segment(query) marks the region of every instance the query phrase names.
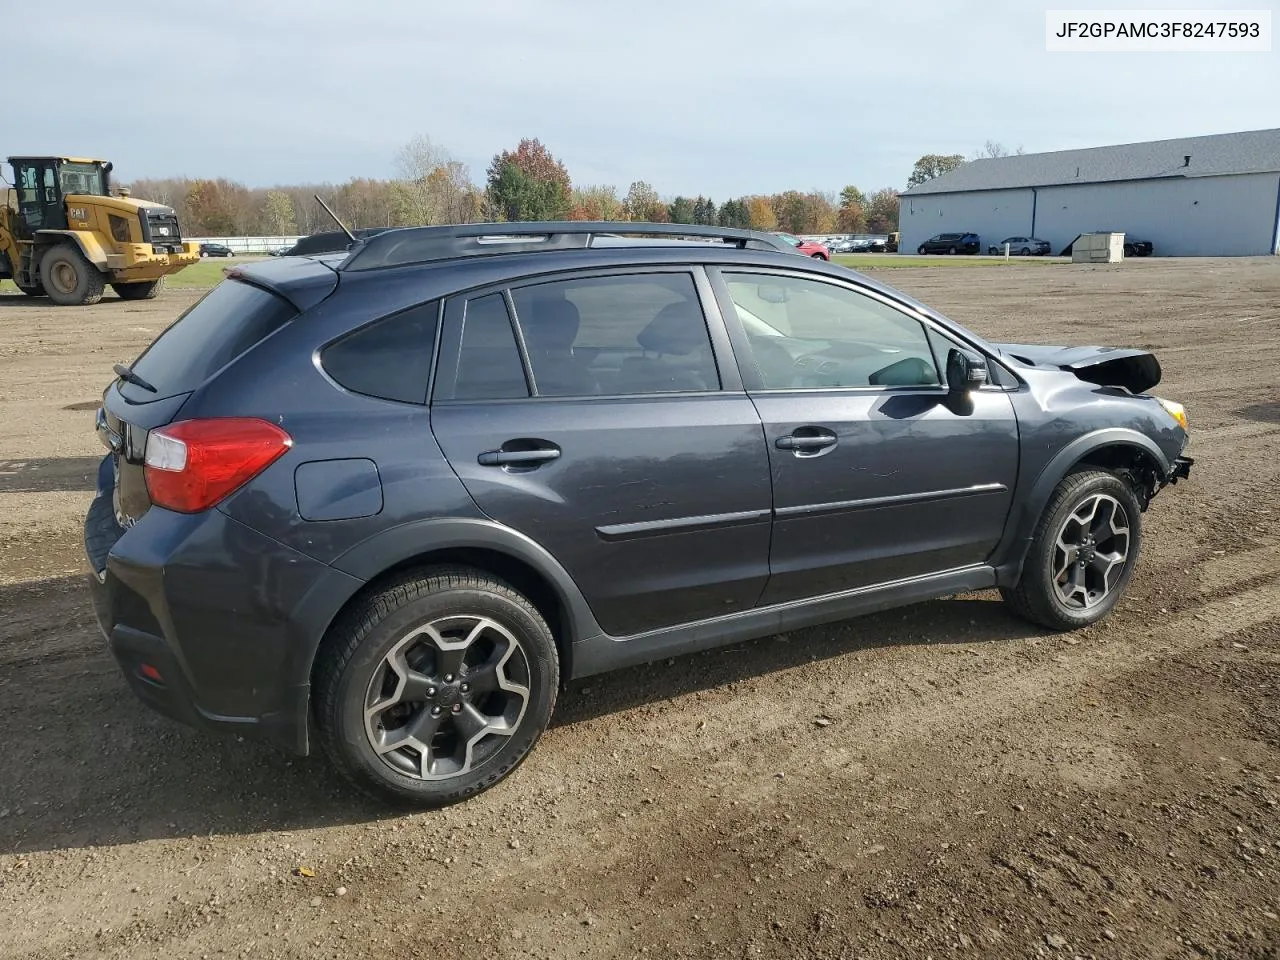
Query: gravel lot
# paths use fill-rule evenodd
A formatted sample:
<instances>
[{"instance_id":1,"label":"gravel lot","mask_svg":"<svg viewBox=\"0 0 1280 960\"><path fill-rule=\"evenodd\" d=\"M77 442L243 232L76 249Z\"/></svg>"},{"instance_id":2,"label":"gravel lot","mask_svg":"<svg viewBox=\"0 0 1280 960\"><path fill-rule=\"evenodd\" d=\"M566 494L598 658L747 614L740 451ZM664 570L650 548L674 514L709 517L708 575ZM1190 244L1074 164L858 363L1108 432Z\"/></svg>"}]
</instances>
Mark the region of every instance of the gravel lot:
<instances>
[{"instance_id":1,"label":"gravel lot","mask_svg":"<svg viewBox=\"0 0 1280 960\"><path fill-rule=\"evenodd\" d=\"M0 957L414 957L1280 957L1280 284L1280 258L885 272L883 277L994 339L1150 346L1165 364L1161 394L1186 402L1192 419L1193 479L1161 494L1147 517L1146 552L1127 597L1109 621L1071 636L1047 636L1008 616L992 594L969 595L588 680L563 695L555 724L520 771L484 797L440 813L395 815L353 796L319 760L293 760L262 746L185 730L146 711L125 689L94 625L83 580L79 527L100 453L91 415L114 361L132 359L196 294L173 289L157 301L61 310L20 296L0 296L0 882Z\"/></svg>"}]
</instances>

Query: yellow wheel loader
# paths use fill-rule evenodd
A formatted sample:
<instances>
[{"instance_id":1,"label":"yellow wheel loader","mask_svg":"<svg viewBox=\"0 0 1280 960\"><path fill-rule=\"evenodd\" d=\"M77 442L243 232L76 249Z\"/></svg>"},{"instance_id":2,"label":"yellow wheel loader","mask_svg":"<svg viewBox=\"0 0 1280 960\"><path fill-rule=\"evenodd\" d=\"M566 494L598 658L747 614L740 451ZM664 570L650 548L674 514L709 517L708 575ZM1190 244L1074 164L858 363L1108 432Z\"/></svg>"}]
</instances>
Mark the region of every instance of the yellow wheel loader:
<instances>
[{"instance_id":1,"label":"yellow wheel loader","mask_svg":"<svg viewBox=\"0 0 1280 960\"><path fill-rule=\"evenodd\" d=\"M112 163L98 160L62 157L9 157L14 177L0 210L0 279L11 278L22 292L34 296L48 296L56 305L81 305L99 302L107 284L124 300L153 299L166 276L200 260L199 244L183 242L175 212L167 206L112 193L110 178Z\"/></svg>"}]
</instances>

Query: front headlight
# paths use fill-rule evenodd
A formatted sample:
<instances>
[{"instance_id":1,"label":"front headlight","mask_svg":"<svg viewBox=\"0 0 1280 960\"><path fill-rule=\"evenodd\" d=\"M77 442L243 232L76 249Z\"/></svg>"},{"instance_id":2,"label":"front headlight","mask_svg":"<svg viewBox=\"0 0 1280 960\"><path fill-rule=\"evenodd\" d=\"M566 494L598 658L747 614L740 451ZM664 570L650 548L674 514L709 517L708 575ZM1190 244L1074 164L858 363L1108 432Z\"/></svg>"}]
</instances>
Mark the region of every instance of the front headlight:
<instances>
[{"instance_id":1,"label":"front headlight","mask_svg":"<svg viewBox=\"0 0 1280 960\"><path fill-rule=\"evenodd\" d=\"M1180 403L1156 397L1157 402L1166 410L1181 427L1185 432L1189 432L1188 418L1184 406Z\"/></svg>"}]
</instances>

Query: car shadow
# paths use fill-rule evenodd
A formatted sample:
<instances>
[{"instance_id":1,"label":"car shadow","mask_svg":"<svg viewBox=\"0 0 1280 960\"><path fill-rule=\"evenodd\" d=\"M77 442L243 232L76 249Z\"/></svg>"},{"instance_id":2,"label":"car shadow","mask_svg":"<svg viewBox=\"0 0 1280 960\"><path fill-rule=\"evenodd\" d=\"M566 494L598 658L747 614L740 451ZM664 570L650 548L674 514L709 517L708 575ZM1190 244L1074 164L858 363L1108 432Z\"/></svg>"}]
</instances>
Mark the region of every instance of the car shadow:
<instances>
[{"instance_id":1,"label":"car shadow","mask_svg":"<svg viewBox=\"0 0 1280 960\"><path fill-rule=\"evenodd\" d=\"M296 758L262 743L189 729L151 712L129 693L97 627L84 577L72 576L0 586L0 772L0 854L131 843L152 839L314 828L400 817L404 812L363 797L346 784L322 757ZM811 628L575 682L562 694L554 723L560 727L586 722L623 710L848 653L887 645L938 642L995 642L1027 634L1027 627L1004 613L1001 605L976 598L933 602L825 627Z\"/></svg>"},{"instance_id":2,"label":"car shadow","mask_svg":"<svg viewBox=\"0 0 1280 960\"><path fill-rule=\"evenodd\" d=\"M60 491L95 491L97 484L98 470L102 456L83 457L33 458L15 460L0 460L0 493L34 493Z\"/></svg>"},{"instance_id":3,"label":"car shadow","mask_svg":"<svg viewBox=\"0 0 1280 960\"><path fill-rule=\"evenodd\" d=\"M1280 423L1280 401L1254 404L1243 407L1236 411L1237 416L1247 419L1270 423Z\"/></svg>"}]
</instances>

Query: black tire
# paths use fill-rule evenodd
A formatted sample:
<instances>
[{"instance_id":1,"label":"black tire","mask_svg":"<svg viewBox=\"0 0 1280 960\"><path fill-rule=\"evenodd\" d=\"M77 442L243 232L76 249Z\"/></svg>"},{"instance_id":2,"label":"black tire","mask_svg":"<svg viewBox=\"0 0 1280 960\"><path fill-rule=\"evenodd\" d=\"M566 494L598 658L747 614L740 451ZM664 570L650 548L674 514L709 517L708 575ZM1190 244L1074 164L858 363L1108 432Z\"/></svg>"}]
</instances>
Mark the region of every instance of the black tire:
<instances>
[{"instance_id":1,"label":"black tire","mask_svg":"<svg viewBox=\"0 0 1280 960\"><path fill-rule=\"evenodd\" d=\"M40 279L47 296L56 304L65 306L90 305L100 301L106 285L106 276L98 268L88 261L75 244L61 243L46 251L40 261Z\"/></svg>"},{"instance_id":2,"label":"black tire","mask_svg":"<svg viewBox=\"0 0 1280 960\"><path fill-rule=\"evenodd\" d=\"M163 277L153 281L126 283L112 283L111 287L122 300L147 300L156 298L163 285Z\"/></svg>"},{"instance_id":3,"label":"black tire","mask_svg":"<svg viewBox=\"0 0 1280 960\"><path fill-rule=\"evenodd\" d=\"M508 584L477 569L449 565L405 572L348 610L333 624L318 654L313 679L313 703L320 743L337 768L359 788L380 799L426 808L441 807L467 799L499 783L524 760L550 721L559 682L558 656L551 630L532 603ZM379 755L366 728L365 706L374 696L374 678L389 679L385 658L417 629L451 618L460 623L481 618L496 624L516 641L517 653L508 654L493 671L527 693L511 735L482 734L465 745L466 763L471 764L473 743L491 751L467 770L424 780L425 755L411 746ZM427 703L453 704L451 713L458 714L467 676L480 676L477 667L463 664L457 675L432 680L431 700L399 699L394 709L422 706L403 723L403 730L428 711ZM432 744L460 733L447 714L438 723ZM423 661L417 667L426 678L438 667ZM511 697L505 690L494 690L488 697ZM511 673L506 672L519 654L521 661ZM419 771L413 772L412 755L417 755ZM426 640L433 658L440 650ZM405 682L396 688L396 697L408 688ZM378 731L390 735L401 727ZM406 658L416 651L406 647Z\"/></svg>"},{"instance_id":4,"label":"black tire","mask_svg":"<svg viewBox=\"0 0 1280 960\"><path fill-rule=\"evenodd\" d=\"M827 260L827 257L820 253L815 253L810 255L812 259L818 259L823 261Z\"/></svg>"},{"instance_id":5,"label":"black tire","mask_svg":"<svg viewBox=\"0 0 1280 960\"><path fill-rule=\"evenodd\" d=\"M1030 256L1031 252L1029 248L1023 247L1020 251L1020 255L1025 256Z\"/></svg>"},{"instance_id":6,"label":"black tire","mask_svg":"<svg viewBox=\"0 0 1280 960\"><path fill-rule=\"evenodd\" d=\"M1074 630L1096 622L1108 614L1127 588L1140 554L1142 537L1140 504L1131 486L1121 477L1109 471L1085 467L1067 475L1057 486L1037 524L1019 581L1014 588L1001 588L1002 597L1020 617L1053 630ZM1127 535L1123 565L1114 578L1108 576L1106 592L1087 608L1068 605L1061 597L1055 573L1063 557L1058 544L1060 534L1073 514L1097 497L1111 499L1123 508Z\"/></svg>"},{"instance_id":7,"label":"black tire","mask_svg":"<svg viewBox=\"0 0 1280 960\"><path fill-rule=\"evenodd\" d=\"M920 245L917 250L918 255L926 255L927 251L924 245Z\"/></svg>"},{"instance_id":8,"label":"black tire","mask_svg":"<svg viewBox=\"0 0 1280 960\"><path fill-rule=\"evenodd\" d=\"M953 246L947 250L949 255L957 255L957 248Z\"/></svg>"}]
</instances>

